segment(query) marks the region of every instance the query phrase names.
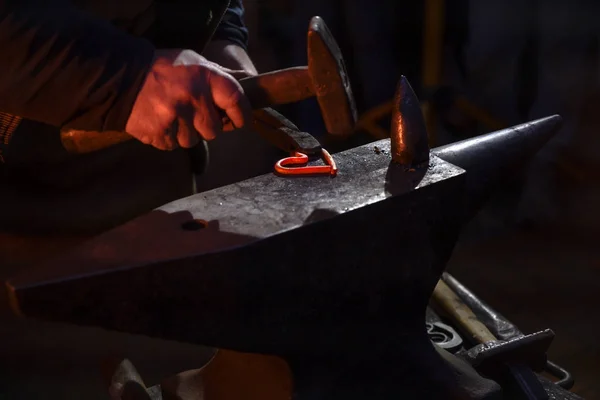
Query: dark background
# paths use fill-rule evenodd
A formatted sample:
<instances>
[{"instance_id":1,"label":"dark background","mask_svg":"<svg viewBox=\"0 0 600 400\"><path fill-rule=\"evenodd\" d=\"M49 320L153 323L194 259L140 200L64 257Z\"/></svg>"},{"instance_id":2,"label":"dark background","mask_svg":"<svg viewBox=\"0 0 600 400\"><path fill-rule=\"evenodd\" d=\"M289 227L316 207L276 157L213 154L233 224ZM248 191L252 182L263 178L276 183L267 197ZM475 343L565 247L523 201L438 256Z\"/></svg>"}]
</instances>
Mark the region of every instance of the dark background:
<instances>
[{"instance_id":1,"label":"dark background","mask_svg":"<svg viewBox=\"0 0 600 400\"><path fill-rule=\"evenodd\" d=\"M493 126L482 122L449 101L456 93L506 126L559 112L566 121L561 132L511 184L503 187L464 232L448 269L479 295L526 331L552 327L557 336L548 356L572 372L577 382L574 391L589 399L600 398L596 383L600 372L600 345L598 341L598 309L600 305L599 186L600 168L598 122L598 40L600 32L598 5L593 1L521 1L501 0L445 1L440 88L423 86L423 57L429 46L423 42L425 2L393 0L270 0L245 2L251 35L250 52L260 72L306 63L306 29L311 15L322 15L339 43L347 63L360 112L390 100L400 75L406 75L422 100L434 101L438 108L437 145L493 130ZM99 356L126 348L148 383L154 383L164 372L196 367L208 358L206 349L89 329L5 318L0 324L2 367L0 379L0 399L28 399L107 398L96 367ZM324 130L315 101L280 109L306 131L319 135ZM230 178L206 177L203 188L213 187ZM376 139L365 131L352 139L359 144ZM13 273L18 266L1 270L3 278ZM388 128L385 118L380 126Z\"/></svg>"}]
</instances>

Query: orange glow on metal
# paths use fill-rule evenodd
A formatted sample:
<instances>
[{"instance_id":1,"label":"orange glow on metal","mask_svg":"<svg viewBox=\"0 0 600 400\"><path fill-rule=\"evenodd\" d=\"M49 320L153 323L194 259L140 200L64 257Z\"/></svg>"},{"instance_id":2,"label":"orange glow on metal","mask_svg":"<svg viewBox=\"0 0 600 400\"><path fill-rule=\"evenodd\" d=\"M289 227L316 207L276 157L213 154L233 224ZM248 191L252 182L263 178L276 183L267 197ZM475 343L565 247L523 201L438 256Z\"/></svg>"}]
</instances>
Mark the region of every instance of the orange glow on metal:
<instances>
[{"instance_id":1,"label":"orange glow on metal","mask_svg":"<svg viewBox=\"0 0 600 400\"><path fill-rule=\"evenodd\" d=\"M310 159L306 154L299 152L295 152L289 157L279 160L275 165L276 172L282 175L321 175L325 174L335 176L338 170L334 159L325 149L321 149L321 156L326 165L310 166L306 165ZM295 167L287 167L293 165Z\"/></svg>"}]
</instances>

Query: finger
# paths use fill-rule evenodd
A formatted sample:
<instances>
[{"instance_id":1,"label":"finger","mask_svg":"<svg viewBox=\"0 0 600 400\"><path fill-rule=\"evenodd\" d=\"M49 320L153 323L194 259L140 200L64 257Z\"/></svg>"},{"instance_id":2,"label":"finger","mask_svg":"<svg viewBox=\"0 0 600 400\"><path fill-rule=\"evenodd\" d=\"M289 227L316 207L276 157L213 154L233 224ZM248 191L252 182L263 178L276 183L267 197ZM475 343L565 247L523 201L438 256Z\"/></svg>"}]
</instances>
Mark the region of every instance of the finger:
<instances>
[{"instance_id":1,"label":"finger","mask_svg":"<svg viewBox=\"0 0 600 400\"><path fill-rule=\"evenodd\" d=\"M177 141L177 131L173 130L173 126L164 131L162 134L155 136L152 142L153 146L158 149L167 151L176 149L179 145Z\"/></svg>"},{"instance_id":2,"label":"finger","mask_svg":"<svg viewBox=\"0 0 600 400\"><path fill-rule=\"evenodd\" d=\"M251 74L244 70L228 70L230 71L226 71L237 80L238 80L252 76Z\"/></svg>"},{"instance_id":3,"label":"finger","mask_svg":"<svg viewBox=\"0 0 600 400\"><path fill-rule=\"evenodd\" d=\"M155 147L161 150L166 150L170 147L168 139L164 139L166 132L164 121L173 121L176 114L172 107L168 107L165 103L158 103L153 106L151 111L147 110L135 121L136 123L132 126L128 126L127 132L138 139L142 143Z\"/></svg>"},{"instance_id":4,"label":"finger","mask_svg":"<svg viewBox=\"0 0 600 400\"><path fill-rule=\"evenodd\" d=\"M152 137L148 135L144 135L138 138L139 141L146 145L152 145Z\"/></svg>"},{"instance_id":5,"label":"finger","mask_svg":"<svg viewBox=\"0 0 600 400\"><path fill-rule=\"evenodd\" d=\"M245 70L241 69L239 70L235 70L225 67L222 66L216 63L207 60L208 64L212 66L214 68L230 75L237 79L240 79L246 77L251 76L251 74Z\"/></svg>"},{"instance_id":6,"label":"finger","mask_svg":"<svg viewBox=\"0 0 600 400\"><path fill-rule=\"evenodd\" d=\"M225 120L227 121L224 121L222 129L223 132L229 132L233 131L237 129L229 119Z\"/></svg>"},{"instance_id":7,"label":"finger","mask_svg":"<svg viewBox=\"0 0 600 400\"><path fill-rule=\"evenodd\" d=\"M179 128L177 134L177 140L179 144L182 148L191 148L197 145L200 140L200 134L196 130L193 125L193 119L191 122L189 118L181 118L179 121Z\"/></svg>"},{"instance_id":8,"label":"finger","mask_svg":"<svg viewBox=\"0 0 600 400\"><path fill-rule=\"evenodd\" d=\"M222 130L223 132L227 132L235 130L236 128L230 119L223 110L219 109L216 110L219 114L221 118L222 126Z\"/></svg>"},{"instance_id":9,"label":"finger","mask_svg":"<svg viewBox=\"0 0 600 400\"><path fill-rule=\"evenodd\" d=\"M195 108L194 112L193 125L203 138L208 141L214 139L218 134L222 132L222 122L216 109L209 96L205 95L194 101Z\"/></svg>"},{"instance_id":10,"label":"finger","mask_svg":"<svg viewBox=\"0 0 600 400\"><path fill-rule=\"evenodd\" d=\"M252 114L252 109L249 102L244 93L241 85L230 76L215 72L210 74L209 78L209 82L213 99L216 106L224 111L230 119L233 124L236 128L241 128L251 122Z\"/></svg>"}]
</instances>

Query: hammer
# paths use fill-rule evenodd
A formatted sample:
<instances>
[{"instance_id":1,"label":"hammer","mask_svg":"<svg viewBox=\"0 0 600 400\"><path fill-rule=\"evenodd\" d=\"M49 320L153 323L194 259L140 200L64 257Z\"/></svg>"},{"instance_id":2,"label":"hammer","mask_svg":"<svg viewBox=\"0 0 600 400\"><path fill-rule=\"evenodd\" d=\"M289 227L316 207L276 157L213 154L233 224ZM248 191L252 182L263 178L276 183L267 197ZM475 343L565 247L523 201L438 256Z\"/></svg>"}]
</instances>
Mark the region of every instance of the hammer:
<instances>
[{"instance_id":1,"label":"hammer","mask_svg":"<svg viewBox=\"0 0 600 400\"><path fill-rule=\"evenodd\" d=\"M432 296L435 306L452 319L464 333L479 344L468 351L465 356L472 365L484 374L502 381L506 385L515 392L519 399L536 400L545 400L549 398L546 391L532 368L542 369L546 362L546 352L554 336L550 329L529 335L522 335L506 341L499 341L452 289L441 279L436 286Z\"/></svg>"},{"instance_id":2,"label":"hammer","mask_svg":"<svg viewBox=\"0 0 600 400\"><path fill-rule=\"evenodd\" d=\"M253 109L258 109L297 102L311 97L316 96L328 132L333 135L348 135L353 132L357 118L357 112L345 65L339 48L329 29L321 17L315 16L310 21L308 32L308 65L269 72L252 77L244 78L239 81ZM101 132L77 130L68 130L61 132L61 143L69 153L81 154L96 151L132 139L126 132L110 131Z\"/></svg>"}]
</instances>

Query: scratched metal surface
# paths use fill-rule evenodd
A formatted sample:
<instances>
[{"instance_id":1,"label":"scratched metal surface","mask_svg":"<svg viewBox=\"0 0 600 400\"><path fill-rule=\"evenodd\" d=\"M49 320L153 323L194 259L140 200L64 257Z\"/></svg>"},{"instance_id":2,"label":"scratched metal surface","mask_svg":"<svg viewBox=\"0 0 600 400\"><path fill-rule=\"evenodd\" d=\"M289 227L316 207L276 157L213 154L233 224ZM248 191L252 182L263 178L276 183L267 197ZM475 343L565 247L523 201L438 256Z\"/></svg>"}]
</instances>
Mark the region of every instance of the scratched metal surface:
<instances>
[{"instance_id":1,"label":"scratched metal surface","mask_svg":"<svg viewBox=\"0 0 600 400\"><path fill-rule=\"evenodd\" d=\"M381 201L391 196L403 194L463 173L462 169L433 156L428 169L424 174L420 171L406 172L400 171L392 178L389 172L391 159L389 140L382 140L373 144L362 146L333 156L340 170L335 179L327 176L297 177L277 177L272 174L262 176L172 202L158 209L171 213L183 211L190 211L194 218L209 220L219 220L219 230L258 237L264 237L289 230L304 224L315 210L327 210L329 216L346 213Z\"/></svg>"}]
</instances>

